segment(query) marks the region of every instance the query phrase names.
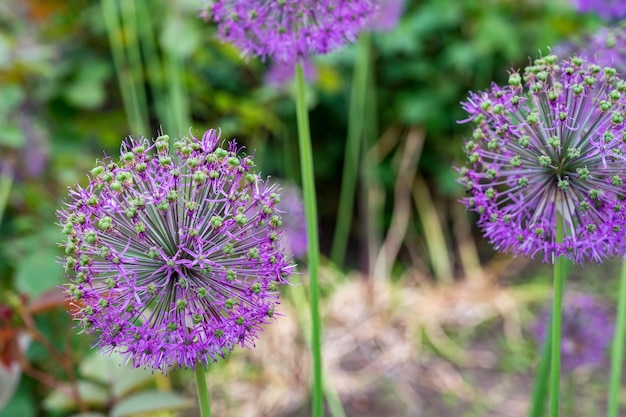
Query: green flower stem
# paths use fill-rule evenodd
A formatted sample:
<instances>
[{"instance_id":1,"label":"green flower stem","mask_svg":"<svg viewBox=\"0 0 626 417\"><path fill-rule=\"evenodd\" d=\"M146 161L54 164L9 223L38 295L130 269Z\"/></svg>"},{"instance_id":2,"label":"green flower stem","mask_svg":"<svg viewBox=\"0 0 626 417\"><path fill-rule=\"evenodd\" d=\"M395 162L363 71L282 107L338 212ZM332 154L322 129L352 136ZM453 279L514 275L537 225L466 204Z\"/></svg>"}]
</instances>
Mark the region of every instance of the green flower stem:
<instances>
[{"instance_id":1,"label":"green flower stem","mask_svg":"<svg viewBox=\"0 0 626 417\"><path fill-rule=\"evenodd\" d=\"M199 363L196 365L195 374L200 412L201 417L211 417L210 403L209 398L208 389L206 379L204 366Z\"/></svg>"},{"instance_id":2,"label":"green flower stem","mask_svg":"<svg viewBox=\"0 0 626 417\"><path fill-rule=\"evenodd\" d=\"M349 235L355 195L360 149L364 131L365 113L367 98L368 76L370 65L370 35L362 32L357 43L357 57L355 63L351 90L347 139L346 143L339 204L337 220L331 249L330 258L336 265L341 266L344 261Z\"/></svg>"},{"instance_id":3,"label":"green flower stem","mask_svg":"<svg viewBox=\"0 0 626 417\"><path fill-rule=\"evenodd\" d=\"M312 417L323 417L323 409L322 357L321 352L321 321L319 311L319 285L318 280L319 258L319 248L316 199L312 150L307 106L306 101L305 83L302 65L298 63L295 67L297 87L296 103L299 145L303 194L307 231L307 246L309 281L309 297L311 313L311 342L313 373L312 402Z\"/></svg>"},{"instance_id":4,"label":"green flower stem","mask_svg":"<svg viewBox=\"0 0 626 417\"><path fill-rule=\"evenodd\" d=\"M547 332L542 350L538 371L536 375L533 390L529 417L543 417L545 408L546 396L550 370L550 357L552 352L551 348L552 328L551 324L547 327Z\"/></svg>"},{"instance_id":5,"label":"green flower stem","mask_svg":"<svg viewBox=\"0 0 626 417\"><path fill-rule=\"evenodd\" d=\"M9 173L1 173L0 176L0 223L1 225L6 206L7 206L10 193L13 183L13 176Z\"/></svg>"},{"instance_id":6,"label":"green flower stem","mask_svg":"<svg viewBox=\"0 0 626 417\"><path fill-rule=\"evenodd\" d=\"M626 260L622 266L619 289L619 294L617 318L611 354L611 369L609 387L609 397L607 413L607 417L618 417L619 413L619 393L621 386L621 376L624 354L624 345L626 341L625 332L626 334Z\"/></svg>"},{"instance_id":7,"label":"green flower stem","mask_svg":"<svg viewBox=\"0 0 626 417\"><path fill-rule=\"evenodd\" d=\"M551 356L550 379L550 417L558 417L559 413L560 382L561 348L562 301L564 284L565 256L559 256L556 260L554 266L554 279L551 336ZM562 215L557 211L556 228L556 242L559 243L563 241L564 235L564 227Z\"/></svg>"},{"instance_id":8,"label":"green flower stem","mask_svg":"<svg viewBox=\"0 0 626 417\"><path fill-rule=\"evenodd\" d=\"M128 67L125 50L122 41L123 32L118 11L114 0L101 0L101 6L103 19L107 32L111 49L112 56L127 117L128 122L133 135L139 136L145 129L147 121L144 121L141 115L142 111L137 92L138 90L131 72Z\"/></svg>"}]
</instances>

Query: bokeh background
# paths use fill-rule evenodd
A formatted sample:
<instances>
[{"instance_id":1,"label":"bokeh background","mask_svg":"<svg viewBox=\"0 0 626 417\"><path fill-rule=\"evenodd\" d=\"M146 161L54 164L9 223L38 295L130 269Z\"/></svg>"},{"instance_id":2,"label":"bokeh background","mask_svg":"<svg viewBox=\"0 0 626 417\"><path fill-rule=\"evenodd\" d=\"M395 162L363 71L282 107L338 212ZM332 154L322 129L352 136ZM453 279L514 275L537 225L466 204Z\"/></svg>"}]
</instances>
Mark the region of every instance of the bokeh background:
<instances>
[{"instance_id":1,"label":"bokeh background","mask_svg":"<svg viewBox=\"0 0 626 417\"><path fill-rule=\"evenodd\" d=\"M510 68L520 68L559 45L593 32L601 23L594 14L579 15L566 0L407 0L400 21L391 31L370 33L371 74L363 152L371 163L359 173L346 256L338 262L330 257L339 199L353 73L358 52L355 46L312 60L309 96L323 264L321 280L328 416L525 416L541 345L534 329L550 296L550 270L539 261L496 254L482 239L459 200L462 195L454 168L462 159L462 146L468 127L457 123L465 117L459 104L470 90L486 89L492 81L506 82ZM58 243L63 239L55 217L69 186L84 181L96 158L117 153L122 139L129 135L157 136L162 131L173 137L220 127L224 138L235 138L256 154L256 161L263 173L292 186L299 184L295 111L289 73L271 76L271 63L241 57L238 51L213 39L217 28L197 18L203 0L1 0L0 11L0 417L71 416L196 416L193 375L183 370L165 376L142 369L133 370L91 350L91 336L75 334L60 285L64 282ZM308 310L306 296L306 267L283 292L281 315L251 351L238 351L209 369L209 382L215 416L306 416L309 410ZM567 416L600 415L605 399L606 366L572 368L565 376ZM570 291L591 294L610 311L614 311L615 263L571 269Z\"/></svg>"}]
</instances>

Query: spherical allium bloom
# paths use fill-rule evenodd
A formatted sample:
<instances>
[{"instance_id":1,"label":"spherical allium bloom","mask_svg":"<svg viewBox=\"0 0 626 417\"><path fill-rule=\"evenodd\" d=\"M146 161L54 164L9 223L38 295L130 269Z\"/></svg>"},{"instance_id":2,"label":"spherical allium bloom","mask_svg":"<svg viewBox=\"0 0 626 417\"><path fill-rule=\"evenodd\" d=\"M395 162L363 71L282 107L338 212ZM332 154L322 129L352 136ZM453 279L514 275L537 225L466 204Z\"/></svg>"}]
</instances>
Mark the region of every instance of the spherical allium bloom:
<instances>
[{"instance_id":1,"label":"spherical allium bloom","mask_svg":"<svg viewBox=\"0 0 626 417\"><path fill-rule=\"evenodd\" d=\"M572 0L573 6L580 12L588 12L595 13L599 16L607 20L616 19L621 19L626 17L626 5L623 0Z\"/></svg>"},{"instance_id":2,"label":"spherical allium bloom","mask_svg":"<svg viewBox=\"0 0 626 417\"><path fill-rule=\"evenodd\" d=\"M285 246L294 257L299 258L304 258L307 252L307 234L305 212L301 192L299 187L283 184L282 188L280 201L276 207L284 213L283 218L283 231L282 238Z\"/></svg>"},{"instance_id":3,"label":"spherical allium bloom","mask_svg":"<svg viewBox=\"0 0 626 417\"><path fill-rule=\"evenodd\" d=\"M561 359L564 369L571 370L584 366L597 366L602 364L607 347L612 341L614 330L614 322L610 313L606 307L592 296L587 294L566 294L563 301L562 322ZM545 309L539 316L533 327L533 333L538 342L545 342L551 316L551 309Z\"/></svg>"},{"instance_id":4,"label":"spherical allium bloom","mask_svg":"<svg viewBox=\"0 0 626 417\"><path fill-rule=\"evenodd\" d=\"M378 0L379 5L378 9L371 20L368 22L367 27L370 30L380 32L392 31L397 25L404 11L404 0Z\"/></svg>"},{"instance_id":5,"label":"spherical allium bloom","mask_svg":"<svg viewBox=\"0 0 626 417\"><path fill-rule=\"evenodd\" d=\"M494 84L489 90L470 94L463 107L471 116L463 122L472 122L475 127L472 137L464 142L468 166L460 169L461 179L468 195L463 201L468 208L479 215L478 224L496 249L531 256L541 252L546 262L552 262L555 255L565 255L577 263L590 259L599 261L622 251L626 228L625 222L626 132L624 117L626 106L626 83L619 78L613 68L591 64L579 57L557 63L557 56L551 55L537 60L521 74L515 71L510 74L508 86L502 87ZM565 239L557 239L557 212L563 219Z\"/></svg>"},{"instance_id":6,"label":"spherical allium bloom","mask_svg":"<svg viewBox=\"0 0 626 417\"><path fill-rule=\"evenodd\" d=\"M276 187L265 182L253 171L254 163L251 156L241 156L234 140L226 149L220 148L220 133L210 129L199 140L192 135L174 141L174 152L170 152L169 136L161 136L154 140L129 138L121 147L121 157L117 161L107 157L93 169L87 186L70 188L70 200L58 214L67 241L62 245L66 251L65 267L72 282L66 290L75 306L75 315L86 332L99 332L97 346L106 352L116 351L132 361L133 365L165 370L177 366L194 368L197 363L204 365L231 350L238 344L244 347L252 346L261 326L272 319L278 300L278 287L287 282L294 268L280 245L281 216L276 208L279 198Z\"/></svg>"},{"instance_id":7,"label":"spherical allium bloom","mask_svg":"<svg viewBox=\"0 0 626 417\"><path fill-rule=\"evenodd\" d=\"M264 76L265 83L276 86L287 86L295 77L295 62L286 62L274 61L269 66ZM314 81L318 76L316 67L310 59L303 59L302 65L304 76L307 81Z\"/></svg>"},{"instance_id":8,"label":"spherical allium bloom","mask_svg":"<svg viewBox=\"0 0 626 417\"><path fill-rule=\"evenodd\" d=\"M364 26L376 10L375 0L280 0L276 1L260 0L211 0L201 13L202 18L216 22L218 26L218 38L224 42L231 43L237 47L247 56L258 56L264 59L268 57L276 61L294 62L308 56L329 53L349 42L353 42Z\"/></svg>"}]
</instances>

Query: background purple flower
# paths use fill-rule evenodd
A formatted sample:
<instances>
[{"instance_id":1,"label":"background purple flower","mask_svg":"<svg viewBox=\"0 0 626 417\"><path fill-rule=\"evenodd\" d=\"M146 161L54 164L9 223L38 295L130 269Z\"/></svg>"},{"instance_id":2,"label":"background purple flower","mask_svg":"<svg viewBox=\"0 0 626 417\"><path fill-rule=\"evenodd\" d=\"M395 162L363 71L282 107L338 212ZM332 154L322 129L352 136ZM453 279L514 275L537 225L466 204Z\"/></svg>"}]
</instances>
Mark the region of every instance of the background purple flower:
<instances>
[{"instance_id":1,"label":"background purple flower","mask_svg":"<svg viewBox=\"0 0 626 417\"><path fill-rule=\"evenodd\" d=\"M624 243L624 176L626 172L625 150L626 127L624 120L626 83L616 76L614 69L601 67L577 58L557 63L557 56L551 55L537 60L521 74L514 71L509 78L509 85L504 87L493 85L489 90L470 94L463 106L475 128L471 139L466 140L467 167L460 169L462 183L469 195L462 200L468 209L479 214L478 224L496 249L531 256L541 252L545 262L552 262L554 256L562 254L577 262L592 259L598 261L618 253ZM561 243L556 240L557 212L561 213L565 226L565 239Z\"/></svg>"},{"instance_id":2,"label":"background purple flower","mask_svg":"<svg viewBox=\"0 0 626 417\"><path fill-rule=\"evenodd\" d=\"M276 61L293 62L308 56L328 53L356 39L357 35L376 10L374 0L281 0L277 1L253 0L217 0L209 2L201 16L218 24L218 38L225 42L231 43L240 49L245 56L269 57Z\"/></svg>"},{"instance_id":3,"label":"background purple flower","mask_svg":"<svg viewBox=\"0 0 626 417\"><path fill-rule=\"evenodd\" d=\"M379 7L371 20L367 23L367 29L374 31L379 31L381 32L393 30L397 25L404 11L404 0L379 0Z\"/></svg>"},{"instance_id":4,"label":"background purple flower","mask_svg":"<svg viewBox=\"0 0 626 417\"><path fill-rule=\"evenodd\" d=\"M613 19L620 19L626 17L626 3L622 0L572 0L573 6L580 12L588 12L595 13L601 17L608 20Z\"/></svg>"},{"instance_id":5,"label":"background purple flower","mask_svg":"<svg viewBox=\"0 0 626 417\"><path fill-rule=\"evenodd\" d=\"M63 245L66 253L65 267L72 282L66 290L76 307L75 315L86 332L99 332L97 346L105 351L117 351L138 366L162 369L177 366L193 368L222 356L236 345L251 347L261 327L273 317L278 299L278 287L289 280L293 267L279 243L281 219L275 208L279 198L276 187L263 182L253 171L254 163L250 156L240 156L235 142L231 142L227 149L220 148L220 134L210 129L199 140L192 135L174 141L175 152L169 152L169 136L160 136L154 141L131 138L121 145L121 159L104 158L92 171L88 185L84 188L77 185L69 190L70 200L58 214L67 240Z\"/></svg>"},{"instance_id":6,"label":"background purple flower","mask_svg":"<svg viewBox=\"0 0 626 417\"><path fill-rule=\"evenodd\" d=\"M582 39L569 41L556 47L555 50L561 51L565 55L578 55L586 58L602 66L611 66L616 68L620 76L624 77L626 74L626 27L622 24L617 26L612 26L600 28L595 34Z\"/></svg>"},{"instance_id":7,"label":"background purple flower","mask_svg":"<svg viewBox=\"0 0 626 417\"><path fill-rule=\"evenodd\" d=\"M282 238L284 245L291 253L295 257L300 259L306 257L307 247L307 239L306 222L301 192L299 188L295 186L282 184L280 201L277 205L277 209L283 213L283 231Z\"/></svg>"},{"instance_id":8,"label":"background purple flower","mask_svg":"<svg viewBox=\"0 0 626 417\"><path fill-rule=\"evenodd\" d=\"M592 296L587 294L566 294L563 301L562 324L561 360L564 368L570 371L582 366L597 366L602 364L607 347L612 341L614 330L614 320L606 307ZM533 333L538 342L544 344L550 320L550 309L545 309L539 316L533 328Z\"/></svg>"}]
</instances>

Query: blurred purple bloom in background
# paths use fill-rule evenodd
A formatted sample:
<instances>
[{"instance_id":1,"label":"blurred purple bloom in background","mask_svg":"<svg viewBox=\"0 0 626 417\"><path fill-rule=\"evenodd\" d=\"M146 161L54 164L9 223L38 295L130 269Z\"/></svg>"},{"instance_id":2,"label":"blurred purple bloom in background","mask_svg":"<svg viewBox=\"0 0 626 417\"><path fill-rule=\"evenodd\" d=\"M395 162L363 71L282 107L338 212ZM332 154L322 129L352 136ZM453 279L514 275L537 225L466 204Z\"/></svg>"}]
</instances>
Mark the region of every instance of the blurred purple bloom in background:
<instances>
[{"instance_id":1,"label":"blurred purple bloom in background","mask_svg":"<svg viewBox=\"0 0 626 417\"><path fill-rule=\"evenodd\" d=\"M240 49L244 55L271 59L284 62L294 62L308 56L332 52L347 43L353 42L377 9L374 0L282 0L269 2L264 0L215 0L209 2L201 14L204 19L218 23L218 38L224 42L231 43Z\"/></svg>"},{"instance_id":2,"label":"blurred purple bloom in background","mask_svg":"<svg viewBox=\"0 0 626 417\"><path fill-rule=\"evenodd\" d=\"M626 26L621 25L617 26L600 28L595 34L582 42L578 43L579 47L573 47L572 52L589 59L595 62L599 65L603 65L615 67L622 78L626 75Z\"/></svg>"},{"instance_id":3,"label":"blurred purple bloom in background","mask_svg":"<svg viewBox=\"0 0 626 417\"><path fill-rule=\"evenodd\" d=\"M261 180L253 171L254 163L250 156L240 156L236 143L231 141L227 149L220 148L220 134L210 129L199 140L192 135L174 141L175 152L169 152L169 136L160 136L154 141L131 138L121 145L121 159L106 158L93 169L87 187L76 186L70 189L70 200L58 214L67 240L63 245L66 253L65 267L72 282L66 290L76 307L75 315L86 332L99 332L96 345L106 352L117 351L134 365L164 370L176 366L193 368L198 364L205 365L239 345L251 347L262 325L271 321L278 301L278 287L289 280L293 266L280 245L281 218L276 209L279 198L275 187Z\"/></svg>"},{"instance_id":4,"label":"blurred purple bloom in background","mask_svg":"<svg viewBox=\"0 0 626 417\"><path fill-rule=\"evenodd\" d=\"M307 240L306 221L301 191L297 186L281 184L281 192L280 201L277 205L277 209L282 212L283 230L282 238L284 245L291 253L295 257L300 259L306 256L307 248Z\"/></svg>"},{"instance_id":5,"label":"blurred purple bloom in background","mask_svg":"<svg viewBox=\"0 0 626 417\"><path fill-rule=\"evenodd\" d=\"M597 366L602 364L608 346L612 341L614 330L614 322L612 314L603 304L592 296L587 294L566 294L563 302L562 319L562 332L561 355L563 367L570 371L582 366ZM550 309L545 309L539 316L532 331L538 342L544 343L550 321Z\"/></svg>"},{"instance_id":6,"label":"blurred purple bloom in background","mask_svg":"<svg viewBox=\"0 0 626 417\"><path fill-rule=\"evenodd\" d=\"M276 86L283 86L288 84L295 78L295 66L293 62L272 61L264 75L264 79L265 83ZM313 81L317 79L317 68L310 59L304 59L303 64L304 76L307 81Z\"/></svg>"},{"instance_id":7,"label":"blurred purple bloom in background","mask_svg":"<svg viewBox=\"0 0 626 417\"><path fill-rule=\"evenodd\" d=\"M626 3L622 0L572 0L573 6L580 12L588 12L595 13L606 20L626 18Z\"/></svg>"},{"instance_id":8,"label":"blurred purple bloom in background","mask_svg":"<svg viewBox=\"0 0 626 417\"><path fill-rule=\"evenodd\" d=\"M404 10L404 0L380 0L378 8L372 19L367 23L367 29L374 31L384 32L393 30L398 24Z\"/></svg>"},{"instance_id":9,"label":"blurred purple bloom in background","mask_svg":"<svg viewBox=\"0 0 626 417\"><path fill-rule=\"evenodd\" d=\"M464 122L472 122L475 126L472 138L466 140L467 167L460 168L461 180L468 195L463 201L467 208L479 215L478 224L497 250L532 256L541 253L545 262L552 262L554 257L562 254L578 263L593 259L599 262L604 258L618 254L623 248L625 237L624 177L626 173L625 145L626 125L624 121L626 83L615 75L615 70L591 64L580 58L558 62L556 56L552 55L537 60L522 73L511 72L508 86L503 87L493 84L490 90L471 94L462 106L470 115ZM565 225L565 239L557 243L556 233L557 212L561 214Z\"/></svg>"}]
</instances>

